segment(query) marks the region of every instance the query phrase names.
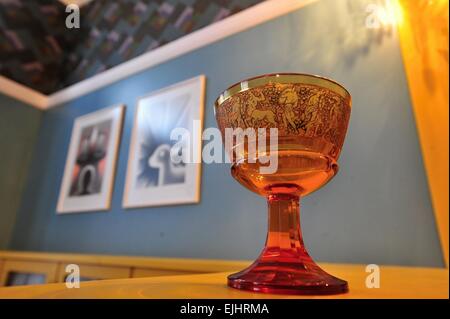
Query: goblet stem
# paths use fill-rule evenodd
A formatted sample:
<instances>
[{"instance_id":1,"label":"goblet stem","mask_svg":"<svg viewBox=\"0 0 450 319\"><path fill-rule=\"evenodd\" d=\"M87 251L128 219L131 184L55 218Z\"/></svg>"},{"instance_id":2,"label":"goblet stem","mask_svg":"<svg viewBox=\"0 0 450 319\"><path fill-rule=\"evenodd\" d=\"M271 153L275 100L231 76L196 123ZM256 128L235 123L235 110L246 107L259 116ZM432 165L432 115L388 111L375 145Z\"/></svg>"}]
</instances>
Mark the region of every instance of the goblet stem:
<instances>
[{"instance_id":1,"label":"goblet stem","mask_svg":"<svg viewBox=\"0 0 450 319\"><path fill-rule=\"evenodd\" d=\"M318 268L308 253L304 245L301 231L300 218L299 197L295 195L285 194L268 195L268 232L265 247L258 260L268 265L274 264L278 267L297 268L306 270Z\"/></svg>"},{"instance_id":2,"label":"goblet stem","mask_svg":"<svg viewBox=\"0 0 450 319\"><path fill-rule=\"evenodd\" d=\"M334 294L348 292L348 286L346 282L330 275L321 269L311 258L305 248L302 237L300 224L299 197L294 195L286 194L268 195L269 216L268 221L268 232L264 249L257 260L245 270L228 276L228 285L235 288L261 292L295 294Z\"/></svg>"},{"instance_id":3,"label":"goblet stem","mask_svg":"<svg viewBox=\"0 0 450 319\"><path fill-rule=\"evenodd\" d=\"M298 254L298 250L300 249L305 253L300 225L299 202L299 197L294 195L282 194L268 195L268 231L265 248L263 252L262 256L266 258L275 258L291 256L295 258Z\"/></svg>"}]
</instances>

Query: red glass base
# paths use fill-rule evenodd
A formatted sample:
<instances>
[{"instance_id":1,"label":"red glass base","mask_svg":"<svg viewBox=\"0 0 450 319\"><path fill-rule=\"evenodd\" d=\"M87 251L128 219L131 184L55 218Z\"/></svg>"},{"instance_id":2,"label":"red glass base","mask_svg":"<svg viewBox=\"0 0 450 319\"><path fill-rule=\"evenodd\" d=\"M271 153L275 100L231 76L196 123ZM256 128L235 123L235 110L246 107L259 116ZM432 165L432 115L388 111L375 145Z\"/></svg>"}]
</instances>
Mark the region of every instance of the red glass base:
<instances>
[{"instance_id":1,"label":"red glass base","mask_svg":"<svg viewBox=\"0 0 450 319\"><path fill-rule=\"evenodd\" d=\"M269 228L265 247L261 255L253 264L243 271L228 276L228 286L239 289L247 290L255 292L308 295L323 295L344 293L348 291L348 286L347 282L330 275L319 267L308 254L304 245L300 229L299 210L299 197L290 195L280 194L268 196L269 210Z\"/></svg>"},{"instance_id":2,"label":"red glass base","mask_svg":"<svg viewBox=\"0 0 450 319\"><path fill-rule=\"evenodd\" d=\"M330 275L323 270L308 256L305 258L293 260L290 258L283 258L263 256L246 269L240 272L233 274L228 277L228 286L235 288L256 292L283 294L314 295L323 295L344 293L348 292L348 286L347 282Z\"/></svg>"}]
</instances>

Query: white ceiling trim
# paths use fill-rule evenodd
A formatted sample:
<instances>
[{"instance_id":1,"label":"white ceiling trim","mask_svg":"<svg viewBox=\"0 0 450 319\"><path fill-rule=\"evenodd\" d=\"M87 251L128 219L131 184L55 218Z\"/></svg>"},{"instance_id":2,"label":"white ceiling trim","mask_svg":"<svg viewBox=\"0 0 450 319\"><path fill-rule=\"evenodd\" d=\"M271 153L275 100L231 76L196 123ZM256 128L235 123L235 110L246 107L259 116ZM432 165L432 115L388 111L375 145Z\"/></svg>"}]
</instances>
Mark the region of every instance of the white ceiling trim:
<instances>
[{"instance_id":1,"label":"white ceiling trim","mask_svg":"<svg viewBox=\"0 0 450 319\"><path fill-rule=\"evenodd\" d=\"M75 99L137 73L197 49L275 18L289 13L318 0L267 0L231 16L155 49L87 79L47 96L8 79L0 75L0 92L10 96L41 109L47 109Z\"/></svg>"},{"instance_id":2,"label":"white ceiling trim","mask_svg":"<svg viewBox=\"0 0 450 319\"><path fill-rule=\"evenodd\" d=\"M47 109L49 104L48 103L48 96L41 93L9 79L3 76L0 76L0 92L15 99L26 103L39 109Z\"/></svg>"},{"instance_id":3,"label":"white ceiling trim","mask_svg":"<svg viewBox=\"0 0 450 319\"><path fill-rule=\"evenodd\" d=\"M81 7L81 6L85 5L93 0L58 0L61 2L66 5L73 4L75 4Z\"/></svg>"}]
</instances>

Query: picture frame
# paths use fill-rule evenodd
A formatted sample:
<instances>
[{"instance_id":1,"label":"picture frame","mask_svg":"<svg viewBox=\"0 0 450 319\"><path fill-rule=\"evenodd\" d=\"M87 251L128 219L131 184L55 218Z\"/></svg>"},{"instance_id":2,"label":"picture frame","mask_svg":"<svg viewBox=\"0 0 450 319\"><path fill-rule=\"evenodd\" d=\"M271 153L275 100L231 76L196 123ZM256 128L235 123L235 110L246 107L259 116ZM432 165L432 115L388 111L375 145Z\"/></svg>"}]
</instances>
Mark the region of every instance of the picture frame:
<instances>
[{"instance_id":1,"label":"picture frame","mask_svg":"<svg viewBox=\"0 0 450 319\"><path fill-rule=\"evenodd\" d=\"M191 155L201 159L201 137L203 125L204 100L205 92L205 76L201 75L178 83L149 94L138 99L130 146L123 202L123 208L129 208L187 204L194 204L200 202L201 161L176 164L170 159L171 148L175 142L169 138L173 129L181 128L186 130L193 136L192 141Z\"/></svg>"},{"instance_id":2,"label":"picture frame","mask_svg":"<svg viewBox=\"0 0 450 319\"><path fill-rule=\"evenodd\" d=\"M122 127L123 117L125 106L121 104L102 109L76 118L73 127L68 151L66 159L66 163L57 206L57 214L61 214L94 211L100 211L110 209L117 157Z\"/></svg>"}]
</instances>

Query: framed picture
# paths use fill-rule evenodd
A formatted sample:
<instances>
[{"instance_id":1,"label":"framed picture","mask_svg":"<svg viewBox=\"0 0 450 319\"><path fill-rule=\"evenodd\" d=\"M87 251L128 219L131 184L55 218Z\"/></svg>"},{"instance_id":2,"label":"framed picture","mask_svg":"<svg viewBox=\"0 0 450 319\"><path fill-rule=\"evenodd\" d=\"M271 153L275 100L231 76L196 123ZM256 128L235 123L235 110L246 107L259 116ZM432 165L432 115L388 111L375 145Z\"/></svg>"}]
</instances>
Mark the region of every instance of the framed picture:
<instances>
[{"instance_id":1,"label":"framed picture","mask_svg":"<svg viewBox=\"0 0 450 319\"><path fill-rule=\"evenodd\" d=\"M123 206L127 208L136 207L155 206L194 203L198 203L200 199L200 185L201 161L188 160L201 155L201 139L203 120L205 77L199 76L158 91L139 99L136 111L130 146L127 172L123 202ZM180 140L173 139L174 130L183 131L188 137L189 147L181 148L177 151L184 160L178 161L173 161L172 153ZM185 151L189 151L190 155L186 156Z\"/></svg>"},{"instance_id":2,"label":"framed picture","mask_svg":"<svg viewBox=\"0 0 450 319\"><path fill-rule=\"evenodd\" d=\"M117 154L122 125L124 106L120 105L103 109L77 118L74 124L61 187L57 209L57 213L69 213L90 211L107 210L110 206Z\"/></svg>"}]
</instances>

